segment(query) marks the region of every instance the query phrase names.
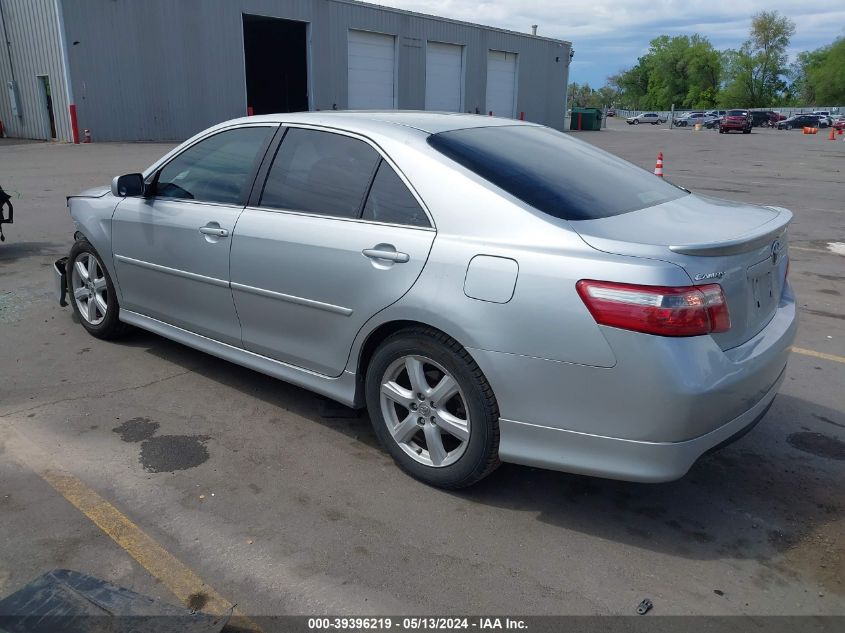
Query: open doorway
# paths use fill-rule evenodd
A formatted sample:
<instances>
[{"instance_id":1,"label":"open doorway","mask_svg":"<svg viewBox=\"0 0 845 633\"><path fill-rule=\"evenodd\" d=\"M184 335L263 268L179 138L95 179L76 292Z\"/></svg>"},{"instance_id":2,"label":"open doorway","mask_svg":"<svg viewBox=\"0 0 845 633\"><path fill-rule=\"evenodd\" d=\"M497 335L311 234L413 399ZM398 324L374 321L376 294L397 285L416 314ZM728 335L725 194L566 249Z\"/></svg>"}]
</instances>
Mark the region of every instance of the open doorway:
<instances>
[{"instance_id":1,"label":"open doorway","mask_svg":"<svg viewBox=\"0 0 845 633\"><path fill-rule=\"evenodd\" d=\"M50 81L49 76L44 75L37 76L39 89L44 117L45 122L48 122L49 126L50 139L57 139L56 126L52 98Z\"/></svg>"},{"instance_id":2,"label":"open doorway","mask_svg":"<svg viewBox=\"0 0 845 633\"><path fill-rule=\"evenodd\" d=\"M243 23L247 104L254 114L305 111L309 109L308 95L307 56L307 23L281 19L243 14Z\"/></svg>"}]
</instances>

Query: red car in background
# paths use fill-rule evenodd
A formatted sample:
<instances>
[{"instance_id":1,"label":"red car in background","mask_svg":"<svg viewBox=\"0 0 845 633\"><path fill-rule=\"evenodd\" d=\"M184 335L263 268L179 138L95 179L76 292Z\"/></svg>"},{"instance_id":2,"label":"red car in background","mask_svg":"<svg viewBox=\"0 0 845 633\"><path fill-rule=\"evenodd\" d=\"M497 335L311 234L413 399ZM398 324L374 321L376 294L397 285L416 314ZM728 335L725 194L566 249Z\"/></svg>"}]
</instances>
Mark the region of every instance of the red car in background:
<instances>
[{"instance_id":1,"label":"red car in background","mask_svg":"<svg viewBox=\"0 0 845 633\"><path fill-rule=\"evenodd\" d=\"M745 134L750 134L752 127L752 118L751 113L747 110L736 110L728 110L725 116L719 122L719 134L726 133L732 130L742 131Z\"/></svg>"}]
</instances>

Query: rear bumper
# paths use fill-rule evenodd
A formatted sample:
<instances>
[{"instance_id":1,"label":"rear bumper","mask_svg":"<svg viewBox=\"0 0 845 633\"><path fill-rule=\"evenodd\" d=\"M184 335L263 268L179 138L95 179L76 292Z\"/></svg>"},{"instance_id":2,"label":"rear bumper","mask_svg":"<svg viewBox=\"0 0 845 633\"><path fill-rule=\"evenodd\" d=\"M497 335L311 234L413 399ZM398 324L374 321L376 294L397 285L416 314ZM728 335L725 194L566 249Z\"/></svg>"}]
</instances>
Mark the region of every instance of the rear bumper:
<instances>
[{"instance_id":1,"label":"rear bumper","mask_svg":"<svg viewBox=\"0 0 845 633\"><path fill-rule=\"evenodd\" d=\"M666 481L682 476L699 456L755 423L771 403L781 383L797 325L794 297L787 285L774 317L761 332L741 346L723 352L712 337L667 338L653 337L612 328L601 328L618 361L609 369L480 350L470 350L495 392L500 407L500 456L502 460L560 470L637 481Z\"/></svg>"},{"instance_id":2,"label":"rear bumper","mask_svg":"<svg viewBox=\"0 0 845 633\"><path fill-rule=\"evenodd\" d=\"M544 468L613 479L651 483L672 481L684 476L700 456L737 440L754 427L767 413L780 387L786 369L762 399L749 410L722 426L702 436L682 442L643 442L595 435L529 424L500 418L500 458L504 461Z\"/></svg>"}]
</instances>

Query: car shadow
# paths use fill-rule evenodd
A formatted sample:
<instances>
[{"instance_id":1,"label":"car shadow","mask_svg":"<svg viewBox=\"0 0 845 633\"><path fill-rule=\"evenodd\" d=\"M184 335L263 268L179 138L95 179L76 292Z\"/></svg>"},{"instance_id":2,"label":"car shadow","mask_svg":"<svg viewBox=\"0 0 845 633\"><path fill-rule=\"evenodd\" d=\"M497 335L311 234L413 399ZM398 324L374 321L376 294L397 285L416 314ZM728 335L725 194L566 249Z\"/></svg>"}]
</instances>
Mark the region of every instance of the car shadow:
<instances>
[{"instance_id":1,"label":"car shadow","mask_svg":"<svg viewBox=\"0 0 845 633\"><path fill-rule=\"evenodd\" d=\"M493 475L476 486L457 494L466 500L516 511L535 513L537 521L646 549L694 559L726 558L765 561L777 555L822 544L822 535L834 530L845 509L838 487L845 473L845 459L839 451L845 446L845 416L839 412L781 393L765 419L745 437L724 449L702 457L682 480L660 484L642 484L601 479L505 464ZM841 548L838 560L830 556L831 567L845 565ZM845 540L839 535L837 547L845 546ZM819 558L824 558L824 547L818 547Z\"/></svg>"},{"instance_id":2,"label":"car shadow","mask_svg":"<svg viewBox=\"0 0 845 633\"><path fill-rule=\"evenodd\" d=\"M533 515L539 522L660 553L695 559L750 559L764 562L793 550L815 545L819 535L841 518L845 507L837 486L845 474L845 461L812 453L813 447L789 444L795 434L814 434L841 444L845 438L845 417L843 413L781 393L766 418L753 431L734 444L700 459L682 480L661 484L642 484L608 480L506 464L476 486L457 492L426 490L432 494L447 494L468 502ZM144 348L148 353L355 439L375 451L382 452L365 411L355 411L329 401L306 390L222 360L149 333L136 331L121 344Z\"/></svg>"},{"instance_id":3,"label":"car shadow","mask_svg":"<svg viewBox=\"0 0 845 633\"><path fill-rule=\"evenodd\" d=\"M154 334L134 328L131 333L121 340L120 344L144 349L149 353L168 362L176 364L243 393L259 399L265 403L289 411L298 416L317 422L364 444L373 450L381 450L378 441L366 412L349 408L307 390L172 341Z\"/></svg>"},{"instance_id":4,"label":"car shadow","mask_svg":"<svg viewBox=\"0 0 845 633\"><path fill-rule=\"evenodd\" d=\"M57 243L44 241L12 242L7 235L7 241L0 245L0 265L5 265L25 258L50 255L59 255L63 246Z\"/></svg>"}]
</instances>

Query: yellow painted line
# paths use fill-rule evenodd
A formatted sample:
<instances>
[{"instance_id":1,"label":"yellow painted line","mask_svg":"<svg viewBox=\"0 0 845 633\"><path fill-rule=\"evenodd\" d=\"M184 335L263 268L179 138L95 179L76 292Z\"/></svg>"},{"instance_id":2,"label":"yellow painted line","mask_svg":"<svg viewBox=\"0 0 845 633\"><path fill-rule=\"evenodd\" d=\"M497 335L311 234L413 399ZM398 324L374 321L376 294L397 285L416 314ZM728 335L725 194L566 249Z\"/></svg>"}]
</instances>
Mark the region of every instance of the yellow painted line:
<instances>
[{"instance_id":1,"label":"yellow painted line","mask_svg":"<svg viewBox=\"0 0 845 633\"><path fill-rule=\"evenodd\" d=\"M78 478L62 470L43 449L24 437L11 426L0 421L6 447L12 449L9 453L18 461L32 470L113 540L148 572L157 579L185 605L213 615L224 615L232 611L233 604L205 582L199 576L147 534L114 506ZM229 623L246 631L261 632L260 627L236 609Z\"/></svg>"},{"instance_id":2,"label":"yellow painted line","mask_svg":"<svg viewBox=\"0 0 845 633\"><path fill-rule=\"evenodd\" d=\"M845 364L845 357L821 352L816 352L818 351L792 346L791 351L795 353L813 357L831 361Z\"/></svg>"}]
</instances>

